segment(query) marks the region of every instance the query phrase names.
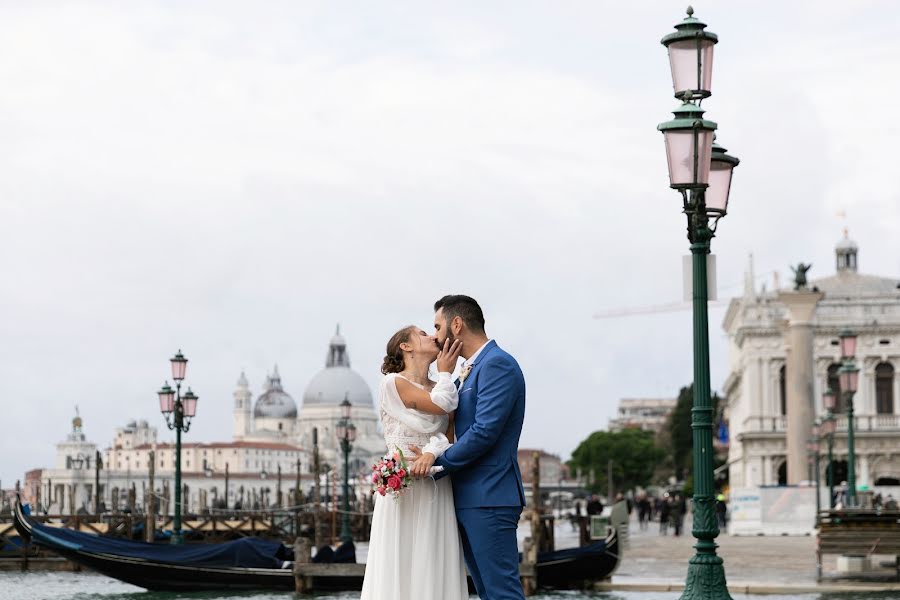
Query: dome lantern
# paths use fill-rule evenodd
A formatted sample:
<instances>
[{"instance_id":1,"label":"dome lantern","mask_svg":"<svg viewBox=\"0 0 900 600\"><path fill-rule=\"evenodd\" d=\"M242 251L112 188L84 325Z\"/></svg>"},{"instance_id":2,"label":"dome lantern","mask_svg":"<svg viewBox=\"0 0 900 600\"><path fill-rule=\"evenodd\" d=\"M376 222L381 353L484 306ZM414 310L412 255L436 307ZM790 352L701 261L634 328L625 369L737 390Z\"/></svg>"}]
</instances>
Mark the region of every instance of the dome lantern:
<instances>
[{"instance_id":1,"label":"dome lantern","mask_svg":"<svg viewBox=\"0 0 900 600\"><path fill-rule=\"evenodd\" d=\"M844 227L843 238L837 244L835 248L836 258L836 267L838 273L847 272L857 272L858 266L857 260L858 248L857 244L848 237L848 230Z\"/></svg>"}]
</instances>

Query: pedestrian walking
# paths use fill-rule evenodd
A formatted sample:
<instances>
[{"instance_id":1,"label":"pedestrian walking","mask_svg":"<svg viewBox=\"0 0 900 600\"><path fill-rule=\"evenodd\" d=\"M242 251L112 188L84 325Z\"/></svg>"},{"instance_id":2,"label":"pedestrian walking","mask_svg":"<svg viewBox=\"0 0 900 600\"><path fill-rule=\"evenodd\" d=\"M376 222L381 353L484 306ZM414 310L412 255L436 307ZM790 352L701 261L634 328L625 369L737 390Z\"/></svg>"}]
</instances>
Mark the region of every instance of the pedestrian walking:
<instances>
[{"instance_id":1,"label":"pedestrian walking","mask_svg":"<svg viewBox=\"0 0 900 600\"><path fill-rule=\"evenodd\" d=\"M667 535L671 509L671 498L661 498L660 505L658 511L660 526L660 535L666 536Z\"/></svg>"},{"instance_id":2,"label":"pedestrian walking","mask_svg":"<svg viewBox=\"0 0 900 600\"><path fill-rule=\"evenodd\" d=\"M719 530L724 531L727 524L727 506L724 494L718 494L715 507Z\"/></svg>"}]
</instances>

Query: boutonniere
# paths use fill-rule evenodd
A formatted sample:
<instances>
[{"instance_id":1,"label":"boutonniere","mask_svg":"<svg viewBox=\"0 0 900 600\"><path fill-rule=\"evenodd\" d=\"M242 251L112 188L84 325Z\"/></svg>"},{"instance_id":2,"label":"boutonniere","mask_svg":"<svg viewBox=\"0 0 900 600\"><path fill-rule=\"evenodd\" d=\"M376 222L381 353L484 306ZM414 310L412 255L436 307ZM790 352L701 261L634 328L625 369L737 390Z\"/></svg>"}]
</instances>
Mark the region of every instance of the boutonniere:
<instances>
[{"instance_id":1,"label":"boutonniere","mask_svg":"<svg viewBox=\"0 0 900 600\"><path fill-rule=\"evenodd\" d=\"M459 380L461 385L462 385L472 369L472 365L466 364L461 370Z\"/></svg>"}]
</instances>

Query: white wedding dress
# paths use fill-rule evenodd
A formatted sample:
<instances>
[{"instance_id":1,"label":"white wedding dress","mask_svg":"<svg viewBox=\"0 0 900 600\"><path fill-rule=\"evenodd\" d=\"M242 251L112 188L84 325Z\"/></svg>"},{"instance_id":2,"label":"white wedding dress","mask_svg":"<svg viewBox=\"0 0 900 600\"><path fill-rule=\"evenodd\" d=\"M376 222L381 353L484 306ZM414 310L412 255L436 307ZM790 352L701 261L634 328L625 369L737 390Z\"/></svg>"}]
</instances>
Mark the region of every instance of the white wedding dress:
<instances>
[{"instance_id":1,"label":"white wedding dress","mask_svg":"<svg viewBox=\"0 0 900 600\"><path fill-rule=\"evenodd\" d=\"M444 477L436 481L431 478L415 479L399 498L375 494L375 504L361 600L465 600L469 598L462 546L458 530L450 477ZM387 451L394 452L398 446L408 458L411 454L408 446L435 447L434 437L442 437L447 428L449 419L446 415L435 416L408 409L403 404L396 389L396 374L388 374L382 381L379 391L379 408ZM440 373L437 384L431 394L436 405L455 408L457 404L456 389L448 373Z\"/></svg>"}]
</instances>

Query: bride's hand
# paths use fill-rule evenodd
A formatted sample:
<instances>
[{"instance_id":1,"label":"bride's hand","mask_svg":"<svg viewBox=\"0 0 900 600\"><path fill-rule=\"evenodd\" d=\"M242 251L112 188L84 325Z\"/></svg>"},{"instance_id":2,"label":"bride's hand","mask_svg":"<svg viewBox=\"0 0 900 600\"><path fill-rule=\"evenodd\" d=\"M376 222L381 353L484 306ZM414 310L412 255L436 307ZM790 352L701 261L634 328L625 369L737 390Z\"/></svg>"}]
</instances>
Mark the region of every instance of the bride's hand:
<instances>
[{"instance_id":1,"label":"bride's hand","mask_svg":"<svg viewBox=\"0 0 900 600\"><path fill-rule=\"evenodd\" d=\"M427 476L436 459L434 455L429 452L423 453L417 446L410 446L410 449L415 459L410 467L410 473L413 478L422 478Z\"/></svg>"},{"instance_id":2,"label":"bride's hand","mask_svg":"<svg viewBox=\"0 0 900 600\"><path fill-rule=\"evenodd\" d=\"M460 340L454 340L451 345L449 338L445 340L442 348L437 356L437 366L438 372L446 372L451 373L455 370L460 353L462 344Z\"/></svg>"}]
</instances>

